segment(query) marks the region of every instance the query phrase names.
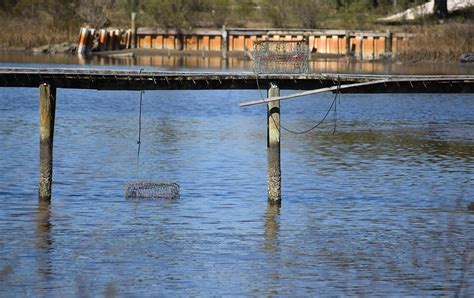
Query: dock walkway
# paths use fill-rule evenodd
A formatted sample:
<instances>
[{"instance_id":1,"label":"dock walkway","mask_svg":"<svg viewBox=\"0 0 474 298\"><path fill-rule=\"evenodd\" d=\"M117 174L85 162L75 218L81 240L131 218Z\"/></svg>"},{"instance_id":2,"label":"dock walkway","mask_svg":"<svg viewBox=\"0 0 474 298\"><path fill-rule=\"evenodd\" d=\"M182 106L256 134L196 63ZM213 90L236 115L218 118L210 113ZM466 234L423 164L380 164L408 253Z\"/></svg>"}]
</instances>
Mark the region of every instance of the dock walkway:
<instances>
[{"instance_id":1,"label":"dock walkway","mask_svg":"<svg viewBox=\"0 0 474 298\"><path fill-rule=\"evenodd\" d=\"M309 90L340 85L376 81L383 81L383 83L372 84L340 90L344 93L474 93L474 75L383 75L361 74L312 73L304 74L256 74L252 72L180 72L100 69L50 68L39 69L33 68L0 68L0 87L37 87L41 84L46 83L58 88L90 89L103 90L188 90L211 89L267 89L270 82L277 83L280 89L301 90Z\"/></svg>"}]
</instances>

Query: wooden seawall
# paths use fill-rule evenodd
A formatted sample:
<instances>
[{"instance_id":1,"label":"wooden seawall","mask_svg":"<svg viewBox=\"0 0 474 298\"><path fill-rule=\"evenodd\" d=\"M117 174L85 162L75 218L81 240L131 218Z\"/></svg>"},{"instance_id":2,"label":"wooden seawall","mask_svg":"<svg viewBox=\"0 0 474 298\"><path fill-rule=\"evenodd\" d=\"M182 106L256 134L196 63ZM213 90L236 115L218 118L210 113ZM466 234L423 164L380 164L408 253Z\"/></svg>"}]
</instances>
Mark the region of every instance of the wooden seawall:
<instances>
[{"instance_id":1,"label":"wooden seawall","mask_svg":"<svg viewBox=\"0 0 474 298\"><path fill-rule=\"evenodd\" d=\"M140 27L136 31L128 30L111 29L107 30L103 29L96 32L91 29L82 28L80 42L84 43L86 49L92 47L92 36L96 35L98 44L98 50L103 51L134 48L162 50L163 52L174 51L181 51L201 53L220 53L224 57L228 54L239 53L253 50L253 42L262 40L281 41L305 41L309 49L313 54L330 55L345 55L349 54L359 59L370 60L378 59L384 56L394 57L407 46L407 42L412 35L405 33L398 33L374 31L339 30L289 29L256 29L232 28L183 30ZM82 53L88 50L81 50Z\"/></svg>"},{"instance_id":2,"label":"wooden seawall","mask_svg":"<svg viewBox=\"0 0 474 298\"><path fill-rule=\"evenodd\" d=\"M89 69L76 69L70 68L60 69L0 68L0 87L32 87L39 88L40 100L40 152L38 198L40 202L50 202L51 197L53 170L53 144L57 88L67 88L109 90L186 90L213 89L268 89L268 98L242 104L241 106L263 104L267 105L267 149L268 171L268 199L271 204L280 204L281 192L280 141L281 137L280 124L280 100L298 96L298 95L280 97L280 89L309 90L307 94L331 91L335 92L362 93L474 93L474 75L432 76L321 74L257 74L250 72L171 72L132 70Z\"/></svg>"},{"instance_id":3,"label":"wooden seawall","mask_svg":"<svg viewBox=\"0 0 474 298\"><path fill-rule=\"evenodd\" d=\"M138 48L145 48L169 50L219 51L238 52L253 50L253 42L262 40L283 41L289 41L306 40L309 49L315 53L322 54L343 55L351 53L361 59L379 59L383 55L396 55L405 45L410 35L402 33L367 31L333 30L289 29L255 29L233 28L219 30L199 29L187 31L166 30L157 28L137 28Z\"/></svg>"}]
</instances>

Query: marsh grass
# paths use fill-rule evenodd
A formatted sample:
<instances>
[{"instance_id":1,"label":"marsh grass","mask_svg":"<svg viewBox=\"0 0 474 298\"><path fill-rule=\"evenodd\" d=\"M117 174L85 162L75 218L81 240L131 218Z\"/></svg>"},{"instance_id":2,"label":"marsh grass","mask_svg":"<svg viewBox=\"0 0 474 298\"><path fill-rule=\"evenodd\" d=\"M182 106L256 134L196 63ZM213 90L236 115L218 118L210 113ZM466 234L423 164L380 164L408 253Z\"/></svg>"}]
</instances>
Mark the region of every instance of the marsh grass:
<instances>
[{"instance_id":1,"label":"marsh grass","mask_svg":"<svg viewBox=\"0 0 474 298\"><path fill-rule=\"evenodd\" d=\"M445 24L413 27L410 32L415 34L417 38L411 38L408 42L407 46L400 51L398 58L405 61L429 61L452 62L457 61L461 54L474 51L474 21L467 23L449 23Z\"/></svg>"},{"instance_id":2,"label":"marsh grass","mask_svg":"<svg viewBox=\"0 0 474 298\"><path fill-rule=\"evenodd\" d=\"M48 20L42 20L37 18L31 19L8 17L0 15L0 26L3 30L3 34L0 34L0 48L7 49L29 49L33 47L64 42L77 42L79 34L79 25L74 23L64 23L58 24Z\"/></svg>"}]
</instances>

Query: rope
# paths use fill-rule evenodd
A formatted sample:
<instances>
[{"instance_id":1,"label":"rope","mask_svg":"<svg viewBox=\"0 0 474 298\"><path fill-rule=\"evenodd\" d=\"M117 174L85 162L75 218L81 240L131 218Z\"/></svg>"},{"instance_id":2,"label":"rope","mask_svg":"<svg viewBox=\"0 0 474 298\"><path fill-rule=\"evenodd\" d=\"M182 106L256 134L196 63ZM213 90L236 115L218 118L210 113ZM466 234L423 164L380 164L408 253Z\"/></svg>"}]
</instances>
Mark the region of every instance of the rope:
<instances>
[{"instance_id":1,"label":"rope","mask_svg":"<svg viewBox=\"0 0 474 298\"><path fill-rule=\"evenodd\" d=\"M340 91L340 80L338 75L337 83L337 87L336 94L334 100L334 123L333 134L337 133L336 132L337 126L337 107L338 101L336 100ZM340 96L339 98L339 105L340 103Z\"/></svg>"},{"instance_id":2,"label":"rope","mask_svg":"<svg viewBox=\"0 0 474 298\"><path fill-rule=\"evenodd\" d=\"M139 103L139 110L138 129L138 137L137 146L138 144L137 153L137 163L136 167L137 175L137 179L139 179L139 162L141 146L141 140L142 120L142 108L143 96L144 90L140 90ZM140 69L140 75L143 70L144 69Z\"/></svg>"},{"instance_id":3,"label":"rope","mask_svg":"<svg viewBox=\"0 0 474 298\"><path fill-rule=\"evenodd\" d=\"M280 128L289 133L297 135L305 134L310 132L318 127L325 121L333 107L334 105L334 123L333 134L337 133L336 132L337 122L337 102L338 96L340 93L340 81L338 76L337 85L337 89L335 93L335 96L331 104L324 117L318 122L313 126L308 129L301 131L295 131L288 128L282 125L280 120L280 125L278 126L275 120L271 114L270 115L270 116L276 127ZM261 91L260 85L259 82L258 74L255 69L253 67L253 71L255 75L257 87L263 102L265 101L265 99Z\"/></svg>"}]
</instances>

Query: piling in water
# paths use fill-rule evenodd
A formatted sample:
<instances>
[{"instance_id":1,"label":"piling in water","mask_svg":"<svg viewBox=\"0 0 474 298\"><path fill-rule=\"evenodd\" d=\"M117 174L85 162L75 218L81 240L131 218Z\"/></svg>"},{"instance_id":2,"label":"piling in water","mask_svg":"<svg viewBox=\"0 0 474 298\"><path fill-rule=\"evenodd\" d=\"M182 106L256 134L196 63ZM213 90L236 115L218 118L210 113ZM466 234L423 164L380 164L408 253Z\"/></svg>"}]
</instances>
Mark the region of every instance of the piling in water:
<instances>
[{"instance_id":1,"label":"piling in water","mask_svg":"<svg viewBox=\"0 0 474 298\"><path fill-rule=\"evenodd\" d=\"M55 120L56 92L56 88L48 84L44 83L39 86L40 96L40 152L39 175L38 198L40 202L49 202L51 198L53 151L54 122Z\"/></svg>"},{"instance_id":2,"label":"piling in water","mask_svg":"<svg viewBox=\"0 0 474 298\"><path fill-rule=\"evenodd\" d=\"M281 177L280 154L280 101L275 101L267 103L267 156L268 178L268 199L271 204L280 204L281 200ZM274 83L270 83L270 87L268 91L268 98L280 96L280 90L277 84Z\"/></svg>"},{"instance_id":3,"label":"piling in water","mask_svg":"<svg viewBox=\"0 0 474 298\"><path fill-rule=\"evenodd\" d=\"M83 28L80 29L80 35L79 40L78 47L77 51L78 55L84 55L86 52L87 38L88 40L89 31L88 29L83 27Z\"/></svg>"},{"instance_id":4,"label":"piling in water","mask_svg":"<svg viewBox=\"0 0 474 298\"><path fill-rule=\"evenodd\" d=\"M99 29L98 43L98 47L99 51L107 51L108 49L108 35L107 30L103 29L101 29L100 31Z\"/></svg>"}]
</instances>

